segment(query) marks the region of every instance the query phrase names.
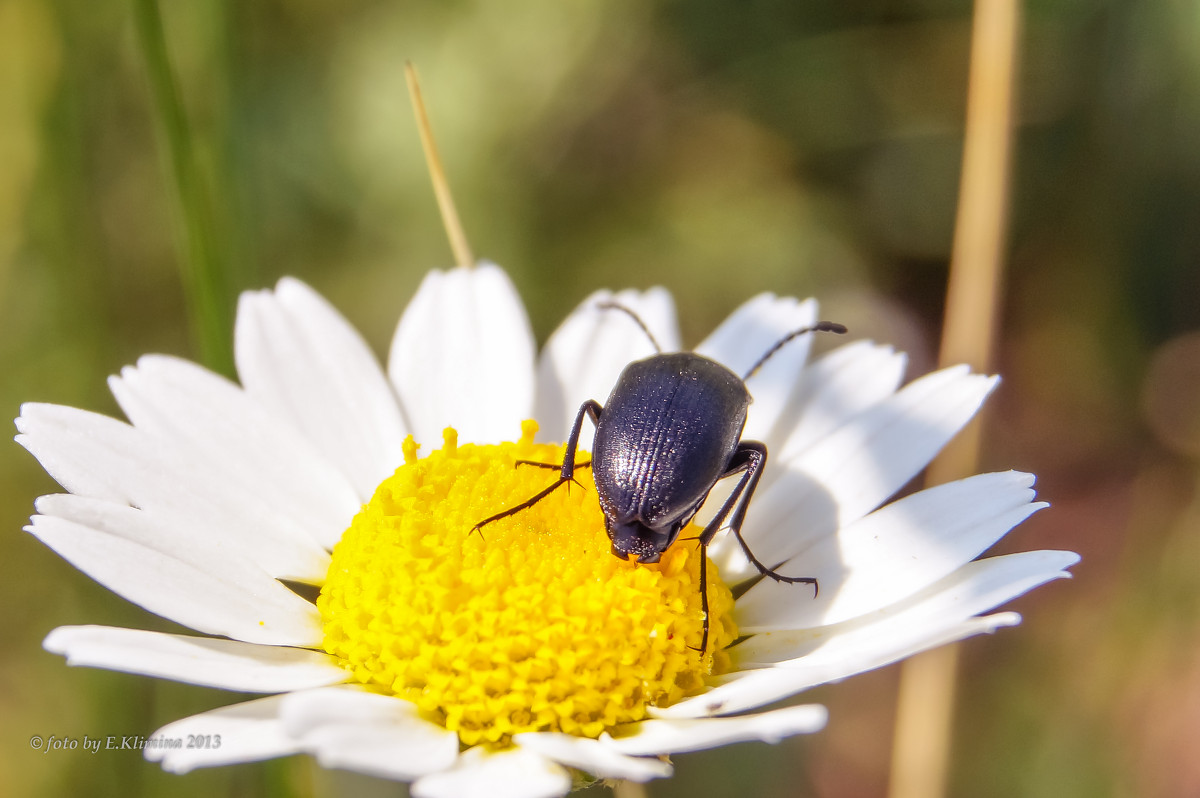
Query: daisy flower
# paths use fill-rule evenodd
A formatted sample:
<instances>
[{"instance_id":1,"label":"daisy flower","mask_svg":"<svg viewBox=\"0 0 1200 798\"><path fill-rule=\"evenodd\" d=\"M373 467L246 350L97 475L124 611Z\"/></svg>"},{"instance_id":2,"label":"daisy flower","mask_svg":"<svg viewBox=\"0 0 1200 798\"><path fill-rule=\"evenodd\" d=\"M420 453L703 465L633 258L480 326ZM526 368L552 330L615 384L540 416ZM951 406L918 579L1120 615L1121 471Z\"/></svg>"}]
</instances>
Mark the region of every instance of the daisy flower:
<instances>
[{"instance_id":1,"label":"daisy flower","mask_svg":"<svg viewBox=\"0 0 1200 798\"><path fill-rule=\"evenodd\" d=\"M975 559L1036 509L1030 474L989 473L920 491L886 504L975 413L997 380L952 367L900 387L905 357L868 341L853 342L809 363L805 338L787 345L747 382L754 399L743 437L765 442L771 455L742 531L755 556L785 573L819 578L820 591L763 579L725 532L708 548L709 643L701 652L700 550L690 529L653 565L613 557L588 468L576 472L583 489L559 490L527 510L471 534L477 522L530 498L556 476L516 461L560 462L570 421L584 399L604 401L625 364L653 353L650 341L626 315L597 308L612 298L639 314L666 351L680 348L672 303L666 291L596 293L566 318L537 358L525 310L506 274L493 264L429 274L399 321L385 371L350 324L313 290L293 278L241 297L234 334L239 385L182 359L147 355L109 382L129 423L82 410L45 404L23 405L16 437L69 493L40 497L28 531L113 592L199 635L77 625L52 630L44 646L78 664L266 695L174 722L154 733L145 755L173 772L308 752L325 765L411 782L414 796L558 796L598 778L643 781L671 774L666 755L747 740L775 741L823 727L822 706L759 709L811 687L899 660L918 651L1019 622L1015 613L983 614L1050 579L1078 560L1069 552L1037 551ZM741 374L782 335L815 321L815 304L763 294L744 304L695 350ZM170 746L190 734L211 741L207 749Z\"/></svg>"}]
</instances>

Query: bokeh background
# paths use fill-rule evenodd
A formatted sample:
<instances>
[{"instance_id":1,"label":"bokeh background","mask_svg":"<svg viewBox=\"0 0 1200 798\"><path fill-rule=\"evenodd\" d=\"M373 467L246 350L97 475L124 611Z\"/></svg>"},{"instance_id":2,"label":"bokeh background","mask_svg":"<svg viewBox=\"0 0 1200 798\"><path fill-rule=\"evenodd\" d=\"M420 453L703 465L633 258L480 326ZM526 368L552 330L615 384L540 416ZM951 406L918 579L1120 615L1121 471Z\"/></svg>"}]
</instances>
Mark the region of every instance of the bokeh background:
<instances>
[{"instance_id":1,"label":"bokeh background","mask_svg":"<svg viewBox=\"0 0 1200 798\"><path fill-rule=\"evenodd\" d=\"M297 274L331 298L383 353L398 315L426 269L451 265L403 83L404 61L416 62L463 220L475 250L511 271L542 341L567 311L595 288L667 285L677 298L685 341L695 343L741 301L760 291L821 298L825 316L910 351L913 376L935 362L961 161L971 6L962 0L865 0L389 2L384 0L163 2L167 44L214 212L212 251L226 270L225 308L241 290ZM996 364L1005 381L988 408L984 468L1033 470L1051 507L1014 531L999 549L1070 548L1084 555L1073 582L1057 582L1015 602L1025 624L964 646L950 793L974 796L1200 796L1200 496L1200 4L1133 0L1028 0L1024 5L1008 267ZM51 401L115 413L104 379L148 350L198 357L187 318L175 201L129 1L0 0L0 416L16 417L20 401ZM36 496L56 489L29 455L13 443L0 448L0 607L0 791L12 795L403 794L403 787L317 771L304 759L170 777L134 754L32 753L29 735L147 734L173 718L229 702L228 694L65 665L39 645L56 624L93 623L169 628L91 582L21 531ZM830 727L811 737L678 757L675 779L650 785L651 796L879 796L885 792L898 669L888 668L804 696L830 705Z\"/></svg>"}]
</instances>

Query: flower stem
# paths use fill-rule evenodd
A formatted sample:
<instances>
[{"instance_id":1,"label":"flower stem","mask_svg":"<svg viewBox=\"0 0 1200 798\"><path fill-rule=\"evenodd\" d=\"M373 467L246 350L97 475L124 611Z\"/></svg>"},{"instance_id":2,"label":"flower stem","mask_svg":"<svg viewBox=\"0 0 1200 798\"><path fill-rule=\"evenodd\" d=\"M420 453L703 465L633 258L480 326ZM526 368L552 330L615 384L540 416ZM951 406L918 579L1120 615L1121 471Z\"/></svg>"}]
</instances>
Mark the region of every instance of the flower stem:
<instances>
[{"instance_id":1,"label":"flower stem","mask_svg":"<svg viewBox=\"0 0 1200 798\"><path fill-rule=\"evenodd\" d=\"M180 265L194 341L202 361L211 368L226 374L232 373L232 356L229 340L231 318L226 281L226 266L219 252L212 202L198 166L194 144L170 64L157 0L133 0L133 13L139 45L145 60L155 114L167 164L175 189L176 209L182 239Z\"/></svg>"},{"instance_id":2,"label":"flower stem","mask_svg":"<svg viewBox=\"0 0 1200 798\"><path fill-rule=\"evenodd\" d=\"M960 193L947 296L940 360L942 367L965 361L978 371L988 370L998 311L1008 210L1012 130L1013 89L1020 7L1018 0L975 0L966 127ZM895 728L890 789L890 798L940 798L946 790L958 653L956 646L945 646L910 659L902 669ZM980 427L977 419L931 464L926 477L927 484L939 484L973 474L979 458Z\"/></svg>"}]
</instances>

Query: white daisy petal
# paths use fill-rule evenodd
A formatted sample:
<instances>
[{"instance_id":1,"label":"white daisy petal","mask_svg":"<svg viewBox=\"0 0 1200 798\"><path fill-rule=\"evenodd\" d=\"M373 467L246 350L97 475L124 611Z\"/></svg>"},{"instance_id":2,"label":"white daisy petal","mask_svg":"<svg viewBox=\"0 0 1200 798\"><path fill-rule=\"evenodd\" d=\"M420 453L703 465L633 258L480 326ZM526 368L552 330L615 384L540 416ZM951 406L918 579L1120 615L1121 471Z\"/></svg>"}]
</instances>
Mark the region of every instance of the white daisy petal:
<instances>
[{"instance_id":1,"label":"white daisy petal","mask_svg":"<svg viewBox=\"0 0 1200 798\"><path fill-rule=\"evenodd\" d=\"M708 692L667 708L652 711L653 716L667 718L705 718L747 711L788 698L804 690L887 665L921 652L978 634L992 632L1002 627L1015 625L1021 621L1018 614L1009 612L975 618L945 627L925 629L902 641L890 640L890 645L865 646L862 651L841 652L845 656L807 657L787 666L735 672Z\"/></svg>"},{"instance_id":2,"label":"white daisy petal","mask_svg":"<svg viewBox=\"0 0 1200 798\"><path fill-rule=\"evenodd\" d=\"M785 572L802 571L818 578L820 589L815 598L796 598L797 587L763 578L736 603L740 628L746 634L762 628L801 628L831 624L866 614L898 602L953 572L982 553L1013 527L1046 504L1033 502L1033 475L1014 472L981 475L921 491L890 504L841 529L837 535L821 539L790 563Z\"/></svg>"},{"instance_id":3,"label":"white daisy petal","mask_svg":"<svg viewBox=\"0 0 1200 798\"><path fill-rule=\"evenodd\" d=\"M618 779L640 782L671 776L673 770L670 764L656 758L628 756L599 741L561 733L540 732L516 734L513 739L518 746L534 751L562 764L575 768L600 778Z\"/></svg>"},{"instance_id":4,"label":"white daisy petal","mask_svg":"<svg viewBox=\"0 0 1200 798\"><path fill-rule=\"evenodd\" d=\"M476 267L429 272L401 318L392 343L388 363L388 374L399 396L416 440L428 448L441 448L444 427L455 426L460 440L478 443L495 443L518 434L520 421L530 417L533 406L534 341L525 309L508 276L496 265L483 262Z\"/></svg>"},{"instance_id":5,"label":"white daisy petal","mask_svg":"<svg viewBox=\"0 0 1200 798\"><path fill-rule=\"evenodd\" d=\"M321 455L291 427L251 399L239 386L191 362L167 356L146 356L139 359L137 367L124 368L120 377L110 378L110 385L119 404L135 427L156 437L169 440L190 458L224 480L224 492L251 493L274 511L287 516L325 548L331 548L362 504L348 478Z\"/></svg>"},{"instance_id":6,"label":"white daisy petal","mask_svg":"<svg viewBox=\"0 0 1200 798\"><path fill-rule=\"evenodd\" d=\"M412 784L410 792L414 798L555 798L566 794L571 788L571 775L560 765L550 759L527 748L517 748L492 753L478 746L464 752L452 769L422 777Z\"/></svg>"},{"instance_id":7,"label":"white daisy petal","mask_svg":"<svg viewBox=\"0 0 1200 798\"><path fill-rule=\"evenodd\" d=\"M266 646L235 641L101 626L70 626L57 628L48 635L43 644L48 651L66 656L69 665L104 668L241 692L280 692L305 689L344 682L350 676L328 654L311 650L276 646Z\"/></svg>"},{"instance_id":8,"label":"white daisy petal","mask_svg":"<svg viewBox=\"0 0 1200 798\"><path fill-rule=\"evenodd\" d=\"M458 757L459 742L455 733L420 718L416 706L409 701L350 688L331 688L297 693L286 697L281 712L281 718L288 733L301 741L305 750L316 757L323 767L348 769L390 779L409 780L450 768Z\"/></svg>"},{"instance_id":9,"label":"white daisy petal","mask_svg":"<svg viewBox=\"0 0 1200 798\"><path fill-rule=\"evenodd\" d=\"M768 464L758 487L756 505L779 476L786 474L786 469L777 466L792 459L815 442L873 406L894 394L903 377L906 361L904 354L868 341L857 341L835 349L806 367L798 380L798 387L777 421L770 440L766 441L769 452ZM723 570L735 568L744 577L749 566L736 540L731 535L719 535L709 549L709 555ZM717 490L699 513L699 519L710 519L727 493Z\"/></svg>"},{"instance_id":10,"label":"white daisy petal","mask_svg":"<svg viewBox=\"0 0 1200 798\"><path fill-rule=\"evenodd\" d=\"M972 375L965 366L946 369L921 378L828 435L790 461L773 463L767 467L783 469L770 486L756 494L742 531L757 557L769 565L782 562L805 550L814 541L863 516L876 507L916 475L973 416L997 382L996 378ZM738 582L758 574L739 551L726 543L714 553L725 581Z\"/></svg>"},{"instance_id":11,"label":"white daisy petal","mask_svg":"<svg viewBox=\"0 0 1200 798\"><path fill-rule=\"evenodd\" d=\"M775 743L794 735L819 731L827 722L827 710L821 705L802 705L741 717L713 719L655 719L638 722L616 730L613 736L603 735L602 742L625 754L642 755L672 754L700 750L742 741L760 741Z\"/></svg>"},{"instance_id":12,"label":"white daisy petal","mask_svg":"<svg viewBox=\"0 0 1200 798\"><path fill-rule=\"evenodd\" d=\"M732 652L739 663L757 663L801 656L806 651L813 653L830 647L857 647L864 639L885 643L887 634L910 635L905 627L917 628L934 624L953 624L988 611L1048 581L1071 576L1065 569L1078 561L1078 556L1071 552L1040 550L997 556L974 561L910 598L871 615L830 626L811 628L781 626L761 629Z\"/></svg>"},{"instance_id":13,"label":"white daisy petal","mask_svg":"<svg viewBox=\"0 0 1200 798\"><path fill-rule=\"evenodd\" d=\"M646 325L664 352L678 351L679 337L674 306L669 293L658 287L644 292L628 290L614 294L608 290L597 291L584 300L551 335L538 361L535 417L541 426L539 438L550 441L565 441L578 409L585 400L592 399L604 403L625 366L655 353L654 346L636 322L620 311L600 309L599 304L614 301L636 313Z\"/></svg>"},{"instance_id":14,"label":"white daisy petal","mask_svg":"<svg viewBox=\"0 0 1200 798\"><path fill-rule=\"evenodd\" d=\"M744 374L775 344L787 333L812 324L816 317L816 303L812 300L801 301L788 297L778 297L771 293L762 293L743 303L711 334L694 349L697 353L718 361L740 375ZM808 340L801 338L790 344L774 357L785 357L785 351L795 345L801 350L808 349ZM793 357L793 376L803 365L803 358L796 364Z\"/></svg>"},{"instance_id":15,"label":"white daisy petal","mask_svg":"<svg viewBox=\"0 0 1200 798\"><path fill-rule=\"evenodd\" d=\"M772 673L743 673L708 692L653 714L665 717L695 717L740 712L790 696L801 690L882 666L942 643L1016 622L1014 613L991 617L1000 620L986 623L972 618L1050 580L1069 577L1065 569L1079 560L1071 552L1037 551L1001 556L974 562L902 604L853 621L814 629L781 630L756 634L732 649L736 672L765 665Z\"/></svg>"},{"instance_id":16,"label":"white daisy petal","mask_svg":"<svg viewBox=\"0 0 1200 798\"><path fill-rule=\"evenodd\" d=\"M800 377L800 386L776 427L770 456L782 463L790 460L823 437L865 410L895 393L904 377L907 359L904 354L869 341L857 341L838 348L816 360L804 370Z\"/></svg>"},{"instance_id":17,"label":"white daisy petal","mask_svg":"<svg viewBox=\"0 0 1200 798\"><path fill-rule=\"evenodd\" d=\"M974 415L998 382L998 378L972 374L966 366L946 369L915 381L893 396L877 404L793 459L780 464L790 471L819 475L820 484L834 497L839 509L837 517L840 524L846 524L875 508L923 469L944 446ZM780 491L785 492L788 486L781 484Z\"/></svg>"},{"instance_id":18,"label":"white daisy petal","mask_svg":"<svg viewBox=\"0 0 1200 798\"><path fill-rule=\"evenodd\" d=\"M286 277L278 282L275 292L244 292L239 303L235 334L235 356L239 377L248 394L277 416L288 421L349 478L361 500L369 499L378 483L403 462L402 443L407 431L393 391L365 341L338 311L303 282Z\"/></svg>"},{"instance_id":19,"label":"white daisy petal","mask_svg":"<svg viewBox=\"0 0 1200 798\"><path fill-rule=\"evenodd\" d=\"M169 743L165 746L148 744L143 752L147 760L161 763L163 768L172 773L183 774L199 767L221 766L263 760L298 753L302 750L299 742L286 733L278 715L284 696L271 696L224 707L173 722L155 732L150 739ZM189 739L196 743L192 748L187 745Z\"/></svg>"},{"instance_id":20,"label":"white daisy petal","mask_svg":"<svg viewBox=\"0 0 1200 798\"><path fill-rule=\"evenodd\" d=\"M742 377L764 355L787 334L811 325L816 321L817 306L814 300L800 301L764 293L753 298L742 305L706 339L696 348L696 352L723 364ZM775 427L788 403L801 384L799 379L810 350L812 335L805 335L792 340L776 352L746 383L754 399L743 435L747 439L771 442L775 439Z\"/></svg>"},{"instance_id":21,"label":"white daisy petal","mask_svg":"<svg viewBox=\"0 0 1200 798\"><path fill-rule=\"evenodd\" d=\"M328 553L302 529L258 502L251 492L226 493L224 480L202 465L191 460L172 443L154 439L124 422L91 412L61 406L31 403L22 406L22 414L17 420L17 441L37 457L49 474L70 492L140 508L163 530L174 529L178 535L199 534L209 537L215 547L239 552L274 576L320 581L328 570Z\"/></svg>"},{"instance_id":22,"label":"white daisy petal","mask_svg":"<svg viewBox=\"0 0 1200 798\"><path fill-rule=\"evenodd\" d=\"M249 642L276 645L318 645L323 637L317 609L234 551L220 551L199 533L168 535L145 511L92 498L70 495L49 495L36 501L39 513L25 529L85 573L119 595L149 611L196 630Z\"/></svg>"}]
</instances>

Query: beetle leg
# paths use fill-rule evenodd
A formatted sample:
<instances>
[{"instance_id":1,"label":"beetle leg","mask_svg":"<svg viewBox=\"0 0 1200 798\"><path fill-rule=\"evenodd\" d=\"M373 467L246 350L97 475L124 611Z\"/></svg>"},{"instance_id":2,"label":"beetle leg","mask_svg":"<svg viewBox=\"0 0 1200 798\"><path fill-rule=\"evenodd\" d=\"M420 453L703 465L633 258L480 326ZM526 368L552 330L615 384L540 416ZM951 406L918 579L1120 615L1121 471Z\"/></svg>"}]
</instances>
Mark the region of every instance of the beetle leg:
<instances>
[{"instance_id":1,"label":"beetle leg","mask_svg":"<svg viewBox=\"0 0 1200 798\"><path fill-rule=\"evenodd\" d=\"M526 460L516 460L514 465L524 465L533 466L546 469L553 469L557 470L561 469L562 464L548 463ZM586 489L576 479L572 478L568 484L568 493L570 484L574 484L582 489ZM591 466L593 462L589 461L581 464L576 463L575 468L586 468Z\"/></svg>"},{"instance_id":2,"label":"beetle leg","mask_svg":"<svg viewBox=\"0 0 1200 798\"><path fill-rule=\"evenodd\" d=\"M745 473L716 514L709 522L698 538L703 546L707 546L722 527L726 519L744 494L749 498L756 485L761 462L765 461L765 446L749 441L739 444L729 466L720 478L725 478L741 472ZM740 520L739 514L735 513L731 527ZM744 516L744 508L740 515ZM761 447L761 451L755 447Z\"/></svg>"},{"instance_id":3,"label":"beetle leg","mask_svg":"<svg viewBox=\"0 0 1200 798\"><path fill-rule=\"evenodd\" d=\"M561 485L575 481L573 475L575 464L574 460L584 417L589 416L596 425L603 406L594 400L587 400L581 406L573 423L572 429L567 442L562 465L549 467L560 468L560 476L557 481L528 500L514 507L489 517L476 524L472 529L472 533L491 523L518 513L534 505L549 495ZM545 466L550 464L529 463L533 465ZM580 467L592 464L588 462Z\"/></svg>"},{"instance_id":4,"label":"beetle leg","mask_svg":"<svg viewBox=\"0 0 1200 798\"><path fill-rule=\"evenodd\" d=\"M810 584L814 586L814 594L819 589L817 580L812 577L789 577L778 573L758 560L751 551L740 531L749 504L766 463L767 451L764 444L753 441L742 441L738 446L723 477L731 476L740 472L744 472L738 484L700 536L701 543L706 546L718 532L726 517L733 511L728 525L749 560L761 574L781 582Z\"/></svg>"},{"instance_id":5,"label":"beetle leg","mask_svg":"<svg viewBox=\"0 0 1200 798\"><path fill-rule=\"evenodd\" d=\"M566 445L563 462L561 466L561 481L572 481L575 465L574 461L581 432L583 420L586 415L590 417L594 425L598 425L599 418L604 409L596 400L587 400L580 407L572 426Z\"/></svg>"},{"instance_id":6,"label":"beetle leg","mask_svg":"<svg viewBox=\"0 0 1200 798\"><path fill-rule=\"evenodd\" d=\"M700 589L702 602L703 626L701 647L691 649L698 651L702 658L706 651L709 635L709 610L707 592L707 545L701 541L699 546L700 552Z\"/></svg>"},{"instance_id":7,"label":"beetle leg","mask_svg":"<svg viewBox=\"0 0 1200 798\"><path fill-rule=\"evenodd\" d=\"M522 460L516 460L514 465L525 465L538 467L548 469L561 470L562 463L546 463L538 461ZM586 468L591 466L591 461L584 463L575 465L576 468Z\"/></svg>"},{"instance_id":8,"label":"beetle leg","mask_svg":"<svg viewBox=\"0 0 1200 798\"><path fill-rule=\"evenodd\" d=\"M531 507L550 494L565 482L561 478L528 500L514 507L489 517L478 523L472 528L472 532L479 531L485 526L493 522L515 514Z\"/></svg>"}]
</instances>

